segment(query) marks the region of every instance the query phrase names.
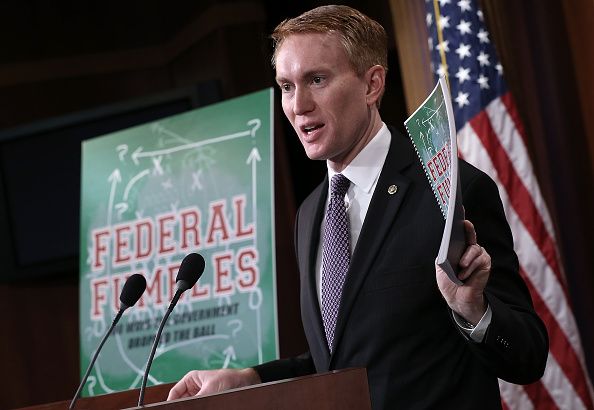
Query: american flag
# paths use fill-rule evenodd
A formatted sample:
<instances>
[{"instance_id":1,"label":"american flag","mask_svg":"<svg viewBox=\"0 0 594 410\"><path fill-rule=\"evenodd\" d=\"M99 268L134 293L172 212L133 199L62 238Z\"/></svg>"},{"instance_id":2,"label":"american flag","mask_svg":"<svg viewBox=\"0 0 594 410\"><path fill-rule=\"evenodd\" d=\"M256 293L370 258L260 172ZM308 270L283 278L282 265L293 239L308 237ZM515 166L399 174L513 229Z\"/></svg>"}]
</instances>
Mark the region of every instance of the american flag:
<instances>
[{"instance_id":1,"label":"american flag","mask_svg":"<svg viewBox=\"0 0 594 410\"><path fill-rule=\"evenodd\" d=\"M498 186L514 238L514 244L520 263L520 273L529 287L536 310L547 326L550 340L550 347L545 374L539 382L525 386L513 385L499 380L503 407L510 409L593 409L592 388L587 374L581 342L571 307L550 216L540 191L526 147L526 137L512 97L503 79L503 71L484 23L483 15L475 0L426 0L426 22L430 36L428 40L432 61L432 71L437 76L448 75L458 134L458 149L459 155L491 176Z\"/></svg>"}]
</instances>

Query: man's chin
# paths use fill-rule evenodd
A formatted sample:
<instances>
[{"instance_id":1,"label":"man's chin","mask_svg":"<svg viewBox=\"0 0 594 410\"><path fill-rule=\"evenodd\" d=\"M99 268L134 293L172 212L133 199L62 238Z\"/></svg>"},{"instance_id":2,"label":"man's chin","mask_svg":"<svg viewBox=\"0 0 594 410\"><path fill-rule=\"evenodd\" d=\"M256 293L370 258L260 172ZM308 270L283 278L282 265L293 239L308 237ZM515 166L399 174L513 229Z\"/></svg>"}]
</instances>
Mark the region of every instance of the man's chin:
<instances>
[{"instance_id":1,"label":"man's chin","mask_svg":"<svg viewBox=\"0 0 594 410\"><path fill-rule=\"evenodd\" d=\"M305 150L306 156L311 160L325 160L327 159L325 155L323 155L323 153L312 151Z\"/></svg>"}]
</instances>

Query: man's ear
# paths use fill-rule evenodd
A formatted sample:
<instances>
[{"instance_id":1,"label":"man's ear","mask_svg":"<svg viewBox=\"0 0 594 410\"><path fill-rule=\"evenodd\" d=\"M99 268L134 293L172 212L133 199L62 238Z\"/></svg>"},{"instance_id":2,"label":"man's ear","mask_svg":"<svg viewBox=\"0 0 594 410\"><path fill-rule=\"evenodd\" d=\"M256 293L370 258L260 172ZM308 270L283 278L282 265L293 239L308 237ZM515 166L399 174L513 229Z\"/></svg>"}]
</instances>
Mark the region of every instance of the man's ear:
<instances>
[{"instance_id":1,"label":"man's ear","mask_svg":"<svg viewBox=\"0 0 594 410\"><path fill-rule=\"evenodd\" d=\"M379 106L379 102L384 92L385 84L386 71L384 67L380 65L374 65L368 69L365 75L367 86L366 101L368 106L376 105Z\"/></svg>"}]
</instances>

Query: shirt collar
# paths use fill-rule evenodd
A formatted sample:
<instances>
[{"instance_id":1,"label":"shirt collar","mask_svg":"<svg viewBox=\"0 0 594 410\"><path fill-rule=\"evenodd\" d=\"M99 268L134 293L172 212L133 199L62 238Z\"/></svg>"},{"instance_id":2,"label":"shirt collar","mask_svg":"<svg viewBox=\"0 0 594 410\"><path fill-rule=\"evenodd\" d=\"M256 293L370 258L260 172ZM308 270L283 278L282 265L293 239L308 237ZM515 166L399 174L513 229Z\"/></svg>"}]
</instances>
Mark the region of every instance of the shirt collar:
<instances>
[{"instance_id":1,"label":"shirt collar","mask_svg":"<svg viewBox=\"0 0 594 410\"><path fill-rule=\"evenodd\" d=\"M360 189L369 194L375 183L378 178L385 161L391 140L391 135L385 123L384 123L378 132L369 142L344 169L341 173ZM329 181L336 173L332 168L327 165Z\"/></svg>"}]
</instances>

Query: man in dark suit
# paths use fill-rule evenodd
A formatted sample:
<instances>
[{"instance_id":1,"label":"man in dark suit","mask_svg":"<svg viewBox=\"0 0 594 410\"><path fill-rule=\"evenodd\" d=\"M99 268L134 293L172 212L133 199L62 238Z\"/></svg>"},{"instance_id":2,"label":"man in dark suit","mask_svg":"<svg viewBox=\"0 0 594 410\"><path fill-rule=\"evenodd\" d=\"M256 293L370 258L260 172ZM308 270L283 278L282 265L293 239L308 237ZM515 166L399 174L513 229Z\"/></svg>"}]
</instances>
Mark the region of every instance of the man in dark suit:
<instances>
[{"instance_id":1,"label":"man in dark suit","mask_svg":"<svg viewBox=\"0 0 594 410\"><path fill-rule=\"evenodd\" d=\"M455 285L434 263L445 221L409 140L384 124L377 110L384 90L387 65L385 32L379 24L355 10L342 6L323 6L280 24L274 31L276 79L281 90L283 111L295 129L309 158L327 161L328 176L300 206L295 227L295 245L301 280L301 312L310 351L299 357L270 362L246 370L191 371L170 391L170 398L209 393L229 388L341 368L360 366L367 368L373 409L426 408L501 408L497 377L513 383L529 383L538 379L544 371L548 349L547 330L534 311L528 290L518 273L518 261L496 186L488 176L461 160L460 169L463 201L468 219L465 224L467 246L460 261L462 286Z\"/></svg>"}]
</instances>

